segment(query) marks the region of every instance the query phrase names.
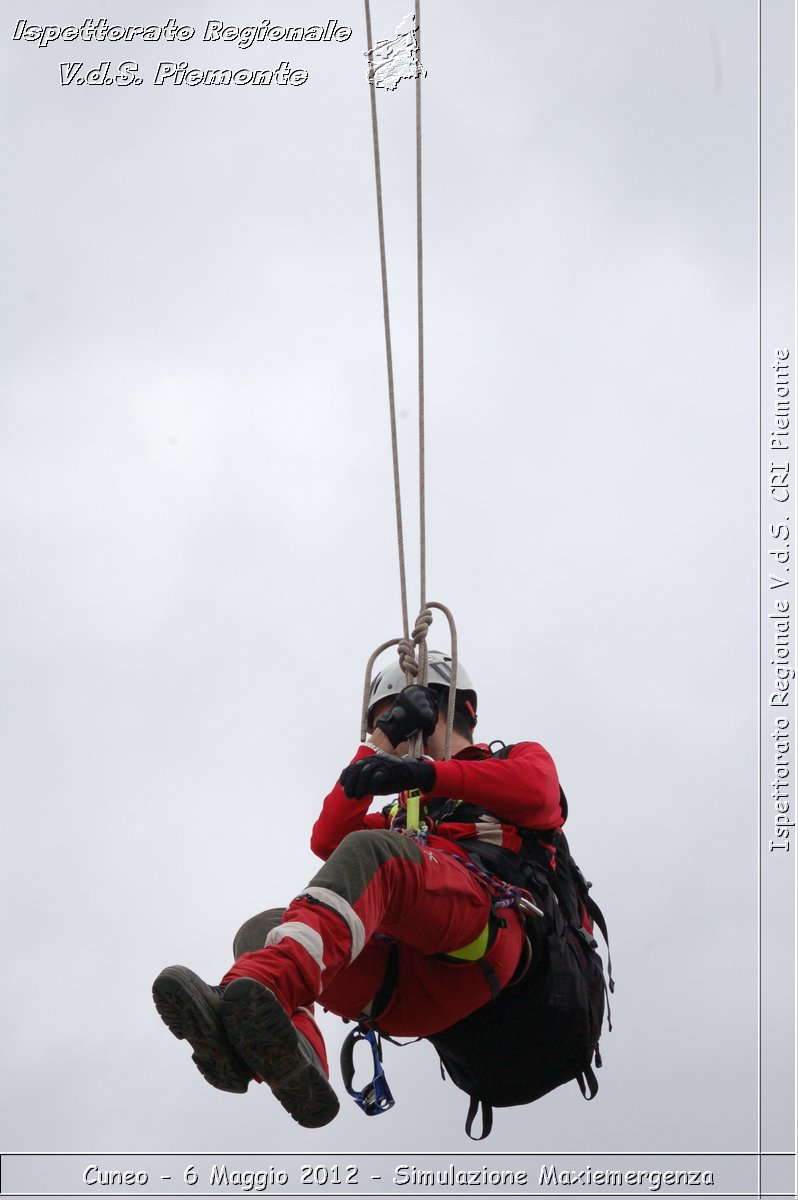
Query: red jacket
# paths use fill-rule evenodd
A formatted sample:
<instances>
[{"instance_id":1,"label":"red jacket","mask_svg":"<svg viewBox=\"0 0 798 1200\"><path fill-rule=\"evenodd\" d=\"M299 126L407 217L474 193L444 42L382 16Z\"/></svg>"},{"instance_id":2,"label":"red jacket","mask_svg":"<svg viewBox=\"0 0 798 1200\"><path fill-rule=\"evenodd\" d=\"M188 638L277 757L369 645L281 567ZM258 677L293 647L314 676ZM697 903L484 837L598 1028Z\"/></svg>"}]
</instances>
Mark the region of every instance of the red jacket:
<instances>
[{"instance_id":1,"label":"red jacket","mask_svg":"<svg viewBox=\"0 0 798 1200\"><path fill-rule=\"evenodd\" d=\"M450 760L435 763L435 786L425 798L444 797L486 810L480 817L457 821L456 811L428 832L428 845L455 851L458 839L478 837L513 851L521 847L515 826L544 830L559 829L564 821L560 805L560 787L554 762L546 750L538 743L522 742L515 745L506 759L493 758L487 745L468 746ZM346 835L357 830L390 828L392 822L390 808L374 813L367 812L374 798L349 799L337 781L324 803L311 835L311 850L325 861ZM361 744L352 762L375 754L371 748Z\"/></svg>"}]
</instances>

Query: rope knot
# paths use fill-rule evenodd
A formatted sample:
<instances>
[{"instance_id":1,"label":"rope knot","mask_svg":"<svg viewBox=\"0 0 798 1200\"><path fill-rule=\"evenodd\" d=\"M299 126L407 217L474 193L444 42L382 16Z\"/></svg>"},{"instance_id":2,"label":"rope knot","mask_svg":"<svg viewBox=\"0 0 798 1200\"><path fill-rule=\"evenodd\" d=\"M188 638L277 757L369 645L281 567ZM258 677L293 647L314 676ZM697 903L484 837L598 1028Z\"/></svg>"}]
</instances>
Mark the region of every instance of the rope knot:
<instances>
[{"instance_id":1,"label":"rope knot","mask_svg":"<svg viewBox=\"0 0 798 1200\"><path fill-rule=\"evenodd\" d=\"M398 649L400 664L408 680L416 679L418 673L418 665L416 661L414 642L408 638L403 638L399 640Z\"/></svg>"},{"instance_id":2,"label":"rope knot","mask_svg":"<svg viewBox=\"0 0 798 1200\"><path fill-rule=\"evenodd\" d=\"M408 683L418 679L422 682L426 682L426 645L427 633L433 619L431 610L426 607L419 612L410 638L404 637L398 640L398 653L401 666L405 674ZM418 659L416 652L417 646L419 648Z\"/></svg>"},{"instance_id":3,"label":"rope knot","mask_svg":"<svg viewBox=\"0 0 798 1200\"><path fill-rule=\"evenodd\" d=\"M418 614L412 634L413 644L418 645L426 641L428 630L433 620L432 612L429 608L425 607Z\"/></svg>"}]
</instances>

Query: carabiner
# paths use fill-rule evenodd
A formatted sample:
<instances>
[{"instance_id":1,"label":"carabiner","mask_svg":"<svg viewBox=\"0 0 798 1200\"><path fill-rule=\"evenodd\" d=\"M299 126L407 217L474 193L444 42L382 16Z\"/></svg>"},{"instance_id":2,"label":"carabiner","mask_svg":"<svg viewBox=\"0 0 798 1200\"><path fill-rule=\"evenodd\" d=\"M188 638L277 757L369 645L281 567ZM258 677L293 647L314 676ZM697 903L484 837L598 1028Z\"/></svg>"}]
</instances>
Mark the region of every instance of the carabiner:
<instances>
[{"instance_id":1,"label":"carabiner","mask_svg":"<svg viewBox=\"0 0 798 1200\"><path fill-rule=\"evenodd\" d=\"M381 1044L374 1030L358 1024L347 1036L342 1046L340 1060L342 1076L347 1091L366 1115L378 1115L389 1110L395 1102L387 1082L382 1064ZM373 1060L374 1076L371 1082L359 1092L353 1087L354 1075L354 1047L361 1040L367 1041L371 1048Z\"/></svg>"}]
</instances>

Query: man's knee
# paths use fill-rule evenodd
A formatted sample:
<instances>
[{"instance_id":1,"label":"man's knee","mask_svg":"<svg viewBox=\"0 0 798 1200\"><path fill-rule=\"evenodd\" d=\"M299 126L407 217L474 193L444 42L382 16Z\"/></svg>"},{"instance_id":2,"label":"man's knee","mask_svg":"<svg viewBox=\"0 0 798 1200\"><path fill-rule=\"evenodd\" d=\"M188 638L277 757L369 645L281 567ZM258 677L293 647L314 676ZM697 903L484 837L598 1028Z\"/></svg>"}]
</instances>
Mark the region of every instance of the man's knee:
<instances>
[{"instance_id":1,"label":"man's knee","mask_svg":"<svg viewBox=\"0 0 798 1200\"><path fill-rule=\"evenodd\" d=\"M398 830L366 830L353 831L344 838L334 852L334 854L353 858L358 861L364 859L382 861L400 857L415 861L422 861L421 851L416 843Z\"/></svg>"},{"instance_id":2,"label":"man's knee","mask_svg":"<svg viewBox=\"0 0 798 1200\"><path fill-rule=\"evenodd\" d=\"M335 892L352 904L361 896L379 868L386 863L396 859L403 859L419 865L423 860L423 855L415 842L397 831L381 830L359 830L346 836L310 883L309 889L326 889Z\"/></svg>"},{"instance_id":3,"label":"man's knee","mask_svg":"<svg viewBox=\"0 0 798 1200\"><path fill-rule=\"evenodd\" d=\"M236 959L247 953L251 953L263 948L267 937L271 930L281 923L285 908L273 908L250 918L238 931L233 942L233 954Z\"/></svg>"}]
</instances>

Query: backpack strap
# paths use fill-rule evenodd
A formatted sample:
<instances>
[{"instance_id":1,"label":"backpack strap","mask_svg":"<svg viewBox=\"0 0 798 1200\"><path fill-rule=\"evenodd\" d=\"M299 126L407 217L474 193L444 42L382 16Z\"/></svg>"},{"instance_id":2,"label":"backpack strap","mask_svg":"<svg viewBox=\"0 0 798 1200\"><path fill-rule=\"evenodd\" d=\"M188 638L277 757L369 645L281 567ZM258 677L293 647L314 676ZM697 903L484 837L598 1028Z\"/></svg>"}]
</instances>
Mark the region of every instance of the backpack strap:
<instances>
[{"instance_id":1,"label":"backpack strap","mask_svg":"<svg viewBox=\"0 0 798 1200\"><path fill-rule=\"evenodd\" d=\"M488 1137L492 1129L493 1119L493 1113L492 1106L484 1101L472 1095L469 1101L469 1107L465 1124L465 1132L470 1139L476 1141L483 1140ZM472 1134L473 1122L481 1106L482 1112L482 1133L478 1136Z\"/></svg>"},{"instance_id":2,"label":"backpack strap","mask_svg":"<svg viewBox=\"0 0 798 1200\"><path fill-rule=\"evenodd\" d=\"M498 977L492 966L486 962L485 958L478 959L478 965L482 972L487 982L491 992L491 999L495 999L500 994L502 987Z\"/></svg>"},{"instance_id":3,"label":"backpack strap","mask_svg":"<svg viewBox=\"0 0 798 1200\"><path fill-rule=\"evenodd\" d=\"M601 910L596 902L586 893L584 898L587 911L591 919L598 927L602 935L607 946L607 970L609 982L609 991L614 993L614 982L612 974L610 947L608 936L606 921Z\"/></svg>"},{"instance_id":4,"label":"backpack strap","mask_svg":"<svg viewBox=\"0 0 798 1200\"><path fill-rule=\"evenodd\" d=\"M599 1089L598 1081L590 1064L587 1064L575 1077L583 1097L587 1100L593 1100Z\"/></svg>"}]
</instances>

